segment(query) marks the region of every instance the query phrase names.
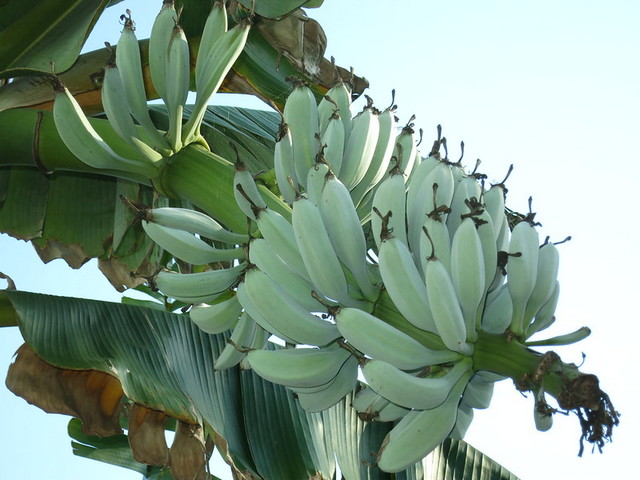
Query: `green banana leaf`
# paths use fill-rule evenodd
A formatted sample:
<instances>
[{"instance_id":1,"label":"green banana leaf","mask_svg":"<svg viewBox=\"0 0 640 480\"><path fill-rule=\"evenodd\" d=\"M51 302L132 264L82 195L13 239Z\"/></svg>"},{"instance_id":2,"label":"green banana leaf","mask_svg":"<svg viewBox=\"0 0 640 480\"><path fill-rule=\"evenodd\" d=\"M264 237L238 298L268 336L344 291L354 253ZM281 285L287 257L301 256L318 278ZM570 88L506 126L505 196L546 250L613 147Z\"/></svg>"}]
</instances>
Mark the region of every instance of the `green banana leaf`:
<instances>
[{"instance_id":1,"label":"green banana leaf","mask_svg":"<svg viewBox=\"0 0 640 480\"><path fill-rule=\"evenodd\" d=\"M276 19L286 15L299 7L312 8L317 8L323 3L322 0L257 0L255 3L255 13L263 17L271 19ZM239 0L239 3L248 9L252 9L252 1L248 0Z\"/></svg>"},{"instance_id":2,"label":"green banana leaf","mask_svg":"<svg viewBox=\"0 0 640 480\"><path fill-rule=\"evenodd\" d=\"M252 372L235 368L220 372L213 369L214 360L224 347L229 334L213 335L203 333L186 316L135 306L14 291L5 291L0 294L0 324L7 321L4 316L16 318L25 341L44 361L59 368L74 370L95 370L115 376L120 382L127 399L182 420L203 422L223 438L236 468L251 471L265 479L332 478L334 474L333 451L346 480L394 478L374 468L372 455L390 428L390 424L362 422L350 406L350 395L327 411L317 414L304 412L287 389L266 382ZM463 442L445 442L442 448L428 457L423 466L419 465L395 478L470 478L469 472L481 472L484 478L512 480L516 478ZM105 461L126 463L131 468L136 467L122 448L122 438L117 436L112 440L101 443L83 438L74 448L78 454ZM72 436L80 440L76 427Z\"/></svg>"},{"instance_id":3,"label":"green banana leaf","mask_svg":"<svg viewBox=\"0 0 640 480\"><path fill-rule=\"evenodd\" d=\"M84 0L71 2L64 0L25 0L18 2L3 2L0 6L0 78L49 73L53 61L56 73L65 71L75 62L86 39L104 9L118 1L98 0Z\"/></svg>"}]
</instances>

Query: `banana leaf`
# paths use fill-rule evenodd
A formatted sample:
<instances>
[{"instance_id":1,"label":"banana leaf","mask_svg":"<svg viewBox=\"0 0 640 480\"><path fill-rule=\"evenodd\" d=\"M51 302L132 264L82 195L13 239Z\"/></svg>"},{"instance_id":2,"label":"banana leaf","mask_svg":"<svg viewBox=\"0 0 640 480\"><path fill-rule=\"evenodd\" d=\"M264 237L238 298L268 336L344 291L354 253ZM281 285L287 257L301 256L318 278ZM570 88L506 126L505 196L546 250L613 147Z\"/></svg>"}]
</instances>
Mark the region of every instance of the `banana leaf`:
<instances>
[{"instance_id":1,"label":"banana leaf","mask_svg":"<svg viewBox=\"0 0 640 480\"><path fill-rule=\"evenodd\" d=\"M214 360L224 347L229 334L211 335L200 331L187 316L135 306L14 291L0 292L0 324L16 321L27 344L45 362L62 371L62 376L67 377L78 371L102 372L118 381L125 396L123 401L143 405L183 421L203 423L219 436L216 443L236 472L250 471L259 478L280 479L333 478L333 452L346 480L394 478L376 469L372 455L391 426L387 424L362 422L351 407L349 396L327 411L317 414L304 413L290 392L263 380L252 372L234 368L220 372L213 369ZM516 478L463 442L446 443L419 465L395 478L434 478L460 479L475 478L470 473L479 472L480 478L512 480ZM109 461L129 462L131 457L123 451L121 437L116 436L115 440L101 444L85 439L76 449L79 454ZM6 384L18 394L25 380L11 369ZM39 406L37 388L29 401Z\"/></svg>"}]
</instances>

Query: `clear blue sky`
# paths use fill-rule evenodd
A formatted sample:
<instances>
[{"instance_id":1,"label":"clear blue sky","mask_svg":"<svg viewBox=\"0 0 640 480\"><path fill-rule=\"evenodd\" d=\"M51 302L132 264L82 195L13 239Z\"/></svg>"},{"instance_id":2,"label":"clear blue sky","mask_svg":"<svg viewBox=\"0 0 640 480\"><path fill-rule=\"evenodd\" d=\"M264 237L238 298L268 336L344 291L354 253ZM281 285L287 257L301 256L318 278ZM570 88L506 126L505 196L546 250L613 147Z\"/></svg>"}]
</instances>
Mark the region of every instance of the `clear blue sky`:
<instances>
[{"instance_id":1,"label":"clear blue sky","mask_svg":"<svg viewBox=\"0 0 640 480\"><path fill-rule=\"evenodd\" d=\"M582 459L577 458L579 429L575 416L556 416L554 428L545 434L534 430L531 398L524 398L506 381L498 386L490 409L477 414L466 440L524 479L568 480L573 479L630 478L635 469L636 431L640 426L636 405L640 394L635 340L640 334L640 320L636 304L640 259L635 221L640 160L636 143L640 124L640 28L640 4L633 0L585 1L515 1L502 0L434 2L430 0L397 2L325 0L325 6L308 12L324 26L328 39L327 55L335 55L338 64L352 67L372 83L368 93L380 105L387 105L394 87L401 122L416 114L416 125L425 130L425 140L430 146L437 124L442 124L454 158L457 144L464 139L466 165L472 167L478 157L490 180L501 180L511 162L516 166L508 184L508 206L524 211L530 194L544 234L557 241L571 235L574 240L561 246L560 280L562 287L557 323L548 334L566 333L586 324L594 331L591 337L575 346L555 349L565 360L580 363L585 352L584 371L596 373L622 416L612 444L606 446L603 454L586 452ZM71 456L64 417L42 414L2 388L0 392L4 431L0 445L3 478L126 479L140 476ZM42 268L31 247L2 236L0 240L0 270L14 277L20 289L114 300L118 298L92 264L75 273L57 261ZM126 1L115 6L90 39L94 49L105 41L116 42L119 34L118 15L130 7L143 37L147 35L155 12L146 1ZM20 343L16 331L0 330L1 371L5 371L10 356Z\"/></svg>"}]
</instances>

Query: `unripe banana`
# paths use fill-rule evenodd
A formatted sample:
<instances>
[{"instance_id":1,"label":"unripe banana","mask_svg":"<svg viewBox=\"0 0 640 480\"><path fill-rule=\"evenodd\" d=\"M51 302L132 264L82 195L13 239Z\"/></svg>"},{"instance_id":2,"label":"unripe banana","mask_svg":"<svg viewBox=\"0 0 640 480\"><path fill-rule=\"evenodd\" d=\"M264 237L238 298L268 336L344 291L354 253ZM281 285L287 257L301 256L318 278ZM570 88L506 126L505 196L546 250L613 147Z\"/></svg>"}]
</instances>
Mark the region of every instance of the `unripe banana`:
<instances>
[{"instance_id":1,"label":"unripe banana","mask_svg":"<svg viewBox=\"0 0 640 480\"><path fill-rule=\"evenodd\" d=\"M425 281L429 295L429 306L437 332L446 346L451 350L467 355L472 354L472 347L465 342L469 336L462 311L451 278L444 265L435 257L430 257L425 268Z\"/></svg>"},{"instance_id":2,"label":"unripe banana","mask_svg":"<svg viewBox=\"0 0 640 480\"><path fill-rule=\"evenodd\" d=\"M379 288L373 284L369 276L367 265L367 247L361 223L349 192L345 185L334 175L330 173L325 177L325 183L321 194L320 211L330 240L339 260L350 270L361 293L368 301L375 301L379 293Z\"/></svg>"},{"instance_id":3,"label":"unripe banana","mask_svg":"<svg viewBox=\"0 0 640 480\"><path fill-rule=\"evenodd\" d=\"M451 210L447 217L447 225L450 232L456 232L463 219L462 217L469 214L470 210L467 202L473 198L479 200L481 196L482 190L477 180L472 176L466 176L455 184L455 188L454 195L450 204Z\"/></svg>"},{"instance_id":4,"label":"unripe banana","mask_svg":"<svg viewBox=\"0 0 640 480\"><path fill-rule=\"evenodd\" d=\"M250 316L244 311L240 316L234 329L224 348L218 357L214 360L214 368L217 370L224 370L236 366L245 357L251 346L257 330L260 328Z\"/></svg>"},{"instance_id":5,"label":"unripe banana","mask_svg":"<svg viewBox=\"0 0 640 480\"><path fill-rule=\"evenodd\" d=\"M421 263L419 256L423 253L419 251L421 237L424 235L422 228L426 220L428 215L441 206L449 207L453 198L454 186L450 167L443 163L439 163L425 178L419 185L413 182L407 193L406 207L407 215L408 239L409 245L414 254L414 258L417 264Z\"/></svg>"},{"instance_id":6,"label":"unripe banana","mask_svg":"<svg viewBox=\"0 0 640 480\"><path fill-rule=\"evenodd\" d=\"M530 341L523 343L528 346L564 346L576 343L586 338L591 334L591 330L587 327L582 327L575 331L570 333L569 333L542 340Z\"/></svg>"},{"instance_id":7,"label":"unripe banana","mask_svg":"<svg viewBox=\"0 0 640 480\"><path fill-rule=\"evenodd\" d=\"M165 85L165 101L169 122L169 129L167 133L169 143L173 151L176 152L182 148L182 124L184 108L189 91L190 79L190 64L189 45L183 30L178 24L174 28L168 49L166 72L167 77Z\"/></svg>"},{"instance_id":8,"label":"unripe banana","mask_svg":"<svg viewBox=\"0 0 640 480\"><path fill-rule=\"evenodd\" d=\"M406 217L405 212L406 204L406 200L404 176L397 170L392 170L386 178L379 185L374 194L372 204L372 209L375 208L380 214L384 216L391 212L387 225L388 230L403 243L407 246L406 227ZM382 223L382 218L374 210L371 216L371 228L375 243L379 251L381 245Z\"/></svg>"},{"instance_id":9,"label":"unripe banana","mask_svg":"<svg viewBox=\"0 0 640 480\"><path fill-rule=\"evenodd\" d=\"M318 109L320 132L323 132L329 122L329 118L333 113L337 109L342 120L345 134L345 142L348 140L352 126L352 116L350 108L351 102L351 89L345 82L341 81L330 89L320 102ZM326 100L328 96L332 101Z\"/></svg>"},{"instance_id":10,"label":"unripe banana","mask_svg":"<svg viewBox=\"0 0 640 480\"><path fill-rule=\"evenodd\" d=\"M311 284L308 278L304 278L295 273L278 255L275 255L269 243L264 239L253 239L250 244L249 249L249 261L266 274L309 312L322 312L326 311L326 306L318 302L312 295L313 289Z\"/></svg>"},{"instance_id":11,"label":"unripe banana","mask_svg":"<svg viewBox=\"0 0 640 480\"><path fill-rule=\"evenodd\" d=\"M349 352L337 346L331 346L322 348L292 348L273 350L253 350L248 353L247 358L253 370L267 381L290 387L313 387L326 384L334 378L351 355Z\"/></svg>"},{"instance_id":12,"label":"unripe banana","mask_svg":"<svg viewBox=\"0 0 640 480\"><path fill-rule=\"evenodd\" d=\"M395 144L392 156L396 158L398 168L402 171L406 178L410 177L416 158L417 147L411 122L402 129L400 134L396 137Z\"/></svg>"},{"instance_id":13,"label":"unripe banana","mask_svg":"<svg viewBox=\"0 0 640 480\"><path fill-rule=\"evenodd\" d=\"M540 388L536 393L534 405L534 421L537 430L543 432L548 431L552 427L553 423L552 410L546 402L544 389Z\"/></svg>"},{"instance_id":14,"label":"unripe banana","mask_svg":"<svg viewBox=\"0 0 640 480\"><path fill-rule=\"evenodd\" d=\"M386 362L374 359L366 362L362 369L363 375L369 387L383 397L396 404L410 409L425 410L434 408L442 404L448 396L451 390L463 376L470 376L472 364L470 359L464 359L459 361L449 370L444 375L436 377L420 377L403 371Z\"/></svg>"},{"instance_id":15,"label":"unripe banana","mask_svg":"<svg viewBox=\"0 0 640 480\"><path fill-rule=\"evenodd\" d=\"M464 437L473 420L474 412L472 408L462 404L458 408L457 417L456 422L454 427L448 437L455 440L462 440Z\"/></svg>"},{"instance_id":16,"label":"unripe banana","mask_svg":"<svg viewBox=\"0 0 640 480\"><path fill-rule=\"evenodd\" d=\"M324 162L317 162L307 171L306 190L306 197L317 206L319 206L325 182L325 177L330 171L329 165Z\"/></svg>"},{"instance_id":17,"label":"unripe banana","mask_svg":"<svg viewBox=\"0 0 640 480\"><path fill-rule=\"evenodd\" d=\"M154 283L162 293L168 296L187 303L206 303L214 300L236 283L246 266L245 262L227 269L212 270L200 273L182 274L166 271L161 271L154 279Z\"/></svg>"},{"instance_id":18,"label":"unripe banana","mask_svg":"<svg viewBox=\"0 0 640 480\"><path fill-rule=\"evenodd\" d=\"M335 405L347 395L356 388L358 380L358 362L356 358L352 356L346 360L338 373L335 377L325 388L312 392L305 392L294 389L300 405L303 409L309 412L321 412Z\"/></svg>"},{"instance_id":19,"label":"unripe banana","mask_svg":"<svg viewBox=\"0 0 640 480\"><path fill-rule=\"evenodd\" d=\"M555 312L559 298L560 287L558 282L556 282L554 290L550 298L539 310L536 314L534 320L527 328L524 338L528 338L537 332L544 330L554 323L555 319Z\"/></svg>"},{"instance_id":20,"label":"unripe banana","mask_svg":"<svg viewBox=\"0 0 640 480\"><path fill-rule=\"evenodd\" d=\"M482 377L478 375L474 375L468 383L463 395L461 404L470 408L477 409L485 409L489 407L493 394L495 382L486 380Z\"/></svg>"},{"instance_id":21,"label":"unripe banana","mask_svg":"<svg viewBox=\"0 0 640 480\"><path fill-rule=\"evenodd\" d=\"M451 250L451 278L464 317L467 333L467 337L471 342L477 338L476 325L476 319L479 307L485 293L485 271L484 258L481 241L472 218L465 218L460 225L453 236Z\"/></svg>"},{"instance_id":22,"label":"unripe banana","mask_svg":"<svg viewBox=\"0 0 640 480\"><path fill-rule=\"evenodd\" d=\"M242 312L242 307L235 294L226 299L211 305L194 305L190 310L189 315L192 321L204 332L210 334L219 334L235 327Z\"/></svg>"},{"instance_id":23,"label":"unripe banana","mask_svg":"<svg viewBox=\"0 0 640 480\"><path fill-rule=\"evenodd\" d=\"M201 45L199 52L206 56L204 62L198 61L196 65L196 101L191 116L183 128L182 144L186 145L196 140L200 135L199 130L211 98L218 90L227 74L244 48L249 34L250 24L246 21L240 21L236 26L217 37L216 32L206 35L216 39L211 47ZM221 2L215 2L212 14L226 16L226 13L218 11ZM211 30L217 30L219 26L219 21L215 21L211 23Z\"/></svg>"},{"instance_id":24,"label":"unripe banana","mask_svg":"<svg viewBox=\"0 0 640 480\"><path fill-rule=\"evenodd\" d=\"M295 272L303 278L309 278L305 265L297 245L293 227L291 223L276 211L267 208L259 211L256 220L259 229L262 236L269 244L274 254L278 256Z\"/></svg>"},{"instance_id":25,"label":"unripe banana","mask_svg":"<svg viewBox=\"0 0 640 480\"><path fill-rule=\"evenodd\" d=\"M374 421L383 422L394 422L401 419L408 414L412 410L400 406L390 402L379 411L378 415L374 419Z\"/></svg>"},{"instance_id":26,"label":"unripe banana","mask_svg":"<svg viewBox=\"0 0 640 480\"><path fill-rule=\"evenodd\" d=\"M312 91L307 86L297 85L293 90L286 101L283 113L284 122L288 125L291 134L293 151L293 162L298 182L306 188L307 171L314 165L318 146L316 135L320 134L316 101Z\"/></svg>"},{"instance_id":27,"label":"unripe banana","mask_svg":"<svg viewBox=\"0 0 640 480\"><path fill-rule=\"evenodd\" d=\"M539 250L536 283L527 304L524 316L523 328L526 330L533 319L540 309L549 299L553 293L556 285L559 265L559 254L557 248L553 243L548 242L541 246Z\"/></svg>"},{"instance_id":28,"label":"unripe banana","mask_svg":"<svg viewBox=\"0 0 640 480\"><path fill-rule=\"evenodd\" d=\"M317 288L318 292L328 298L339 302L347 306L356 306L362 303L350 297L348 293L347 281L337 256L330 240L319 209L312 201L300 196L293 204L292 213L292 224L297 246L310 279Z\"/></svg>"},{"instance_id":29,"label":"unripe banana","mask_svg":"<svg viewBox=\"0 0 640 480\"><path fill-rule=\"evenodd\" d=\"M349 308L340 308L335 318L337 326L342 336L355 348L371 358L384 361L401 370L414 370L427 366L456 361L460 358L460 354L447 350L433 350L424 346L408 335L393 327L377 317L359 309Z\"/></svg>"},{"instance_id":30,"label":"unripe banana","mask_svg":"<svg viewBox=\"0 0 640 480\"><path fill-rule=\"evenodd\" d=\"M237 204L246 216L255 221L257 220L257 210L266 208L266 204L262 196L259 191L254 179L248 168L243 163L238 161L235 165L234 184L234 196Z\"/></svg>"},{"instance_id":31,"label":"unripe banana","mask_svg":"<svg viewBox=\"0 0 640 480\"><path fill-rule=\"evenodd\" d=\"M149 48L148 52L150 73L153 85L160 97L164 100L166 97L165 87L167 79L166 75L168 47L175 26L178 20L173 0L165 0L161 10L156 17L154 21L149 39Z\"/></svg>"},{"instance_id":32,"label":"unripe banana","mask_svg":"<svg viewBox=\"0 0 640 480\"><path fill-rule=\"evenodd\" d=\"M451 273L451 242L449 232L444 221L437 217L428 216L424 224L418 250L421 263L421 270L424 274L429 258L432 254L440 260L448 272Z\"/></svg>"},{"instance_id":33,"label":"unripe banana","mask_svg":"<svg viewBox=\"0 0 640 480\"><path fill-rule=\"evenodd\" d=\"M434 333L439 333L430 310L427 289L421 275L418 271L408 248L400 239L394 236L390 236L382 241L379 251L379 261L380 273L384 284L393 302L404 317L415 326L424 330Z\"/></svg>"},{"instance_id":34,"label":"unripe banana","mask_svg":"<svg viewBox=\"0 0 640 480\"><path fill-rule=\"evenodd\" d=\"M247 347L247 352L253 350L261 350L267 348L268 340L271 334L259 325L254 320L255 328L254 335L248 348ZM251 367L245 354L240 361L239 364L240 369L245 370L250 370Z\"/></svg>"},{"instance_id":35,"label":"unripe banana","mask_svg":"<svg viewBox=\"0 0 640 480\"><path fill-rule=\"evenodd\" d=\"M209 79L207 75L210 75L210 71L206 67L213 49L216 43L228 30L227 11L226 12L225 2L220 1L216 1L213 5L208 15L203 29L197 54L195 74L196 90L198 90L205 87Z\"/></svg>"},{"instance_id":36,"label":"unripe banana","mask_svg":"<svg viewBox=\"0 0 640 480\"><path fill-rule=\"evenodd\" d=\"M487 299L486 305L483 312L482 323L482 329L488 333L497 334L501 334L505 332L511 323L513 312L513 303L510 295L508 286L504 284L494 291Z\"/></svg>"},{"instance_id":37,"label":"unripe banana","mask_svg":"<svg viewBox=\"0 0 640 480\"><path fill-rule=\"evenodd\" d=\"M364 387L356 392L353 398L351 406L358 412L358 416L360 420L369 422L375 420L383 409L391 403L391 402L375 392L369 387Z\"/></svg>"},{"instance_id":38,"label":"unripe banana","mask_svg":"<svg viewBox=\"0 0 640 480\"><path fill-rule=\"evenodd\" d=\"M394 107L385 110L378 115L379 128L379 132L375 150L369 168L359 183L353 189L351 193L355 204L359 206L366 194L378 185L382 180L390 169L389 164L392 156L395 142L396 118L394 114Z\"/></svg>"},{"instance_id":39,"label":"unripe banana","mask_svg":"<svg viewBox=\"0 0 640 480\"><path fill-rule=\"evenodd\" d=\"M478 215L474 217L477 231L481 246L482 251L485 275L485 291L488 291L488 288L492 283L496 275L497 266L498 250L496 242L497 235L492 218L485 208Z\"/></svg>"},{"instance_id":40,"label":"unripe banana","mask_svg":"<svg viewBox=\"0 0 640 480\"><path fill-rule=\"evenodd\" d=\"M248 235L235 233L224 229L217 221L205 214L191 209L172 207L160 207L151 209L145 211L145 217L148 221L172 228L182 230L220 242L232 245L241 245L247 243L249 239Z\"/></svg>"},{"instance_id":41,"label":"unripe banana","mask_svg":"<svg viewBox=\"0 0 640 480\"><path fill-rule=\"evenodd\" d=\"M505 190L503 184L496 184L484 192L483 197L485 208L491 217L495 226L501 226L505 210ZM495 235L496 233L496 240L499 233L500 233L500 229L496 228Z\"/></svg>"},{"instance_id":42,"label":"unripe banana","mask_svg":"<svg viewBox=\"0 0 640 480\"><path fill-rule=\"evenodd\" d=\"M57 131L65 145L79 160L93 168L130 172L146 178L154 178L157 173L156 166L147 162L141 162L122 157L113 151L109 145L102 139L89 122L79 105L67 88L58 82L56 86L53 110L53 116Z\"/></svg>"},{"instance_id":43,"label":"unripe banana","mask_svg":"<svg viewBox=\"0 0 640 480\"><path fill-rule=\"evenodd\" d=\"M140 154L140 160L150 162L157 162L163 158L161 154L154 150L140 139L139 134L129 110L125 105L123 109L124 87L119 72L115 64L110 64L105 67L105 72L101 92L102 104L111 126L121 138L134 147Z\"/></svg>"},{"instance_id":44,"label":"unripe banana","mask_svg":"<svg viewBox=\"0 0 640 480\"><path fill-rule=\"evenodd\" d=\"M509 290L513 301L514 310L511 329L518 337L524 333L524 317L527 303L535 287L537 272L539 249L538 233L533 225L527 221L521 221L512 230L509 248L509 254L507 266Z\"/></svg>"},{"instance_id":45,"label":"unripe banana","mask_svg":"<svg viewBox=\"0 0 640 480\"><path fill-rule=\"evenodd\" d=\"M135 28L132 20L130 16L124 18L126 20L116 50L116 62L124 87L126 101L133 116L150 138L153 146L164 156L169 156L172 152L166 139L156 128L150 118L147 103L147 96L145 91L139 46L134 30Z\"/></svg>"},{"instance_id":46,"label":"unripe banana","mask_svg":"<svg viewBox=\"0 0 640 480\"><path fill-rule=\"evenodd\" d=\"M420 161L417 161L411 174L407 180L408 189L415 188L423 183L424 179L435 169L435 167L442 163L441 159L432 155L424 158L420 157ZM453 171L453 166L448 165L449 168Z\"/></svg>"},{"instance_id":47,"label":"unripe banana","mask_svg":"<svg viewBox=\"0 0 640 480\"><path fill-rule=\"evenodd\" d=\"M344 157L340 172L340 179L350 191L361 181L370 167L377 144L380 126L377 113L371 108L367 107L353 119L351 132L345 147Z\"/></svg>"},{"instance_id":48,"label":"unripe banana","mask_svg":"<svg viewBox=\"0 0 640 480\"><path fill-rule=\"evenodd\" d=\"M143 220L142 225L145 232L155 243L175 257L187 263L198 265L203 265L216 262L227 261L243 258L245 255L244 249L240 247L229 249L218 249L212 246L188 232L183 230L179 230Z\"/></svg>"},{"instance_id":49,"label":"unripe banana","mask_svg":"<svg viewBox=\"0 0 640 480\"><path fill-rule=\"evenodd\" d=\"M281 332L288 338L293 339L296 343L301 344L322 346L328 344L341 336L335 324L325 320L311 313L279 286L263 272L256 269L250 269L245 273L244 284L244 289L248 298L258 311L261 317L275 328L274 334Z\"/></svg>"},{"instance_id":50,"label":"unripe banana","mask_svg":"<svg viewBox=\"0 0 640 480\"><path fill-rule=\"evenodd\" d=\"M339 175L340 170L342 165L345 146L345 136L344 125L337 111L331 117L327 125L320 138L320 145L324 148L323 151L324 158L335 175Z\"/></svg>"},{"instance_id":51,"label":"unripe banana","mask_svg":"<svg viewBox=\"0 0 640 480\"><path fill-rule=\"evenodd\" d=\"M460 398L471 372L469 372L460 379L444 402L437 407L429 410L412 410L389 432L383 441L378 456L378 467L385 472L398 472L412 465L423 458L444 441L455 426Z\"/></svg>"},{"instance_id":52,"label":"unripe banana","mask_svg":"<svg viewBox=\"0 0 640 480\"><path fill-rule=\"evenodd\" d=\"M288 204L292 204L295 199L296 193L296 189L298 184L293 162L292 143L291 135L287 125L283 122L280 127L277 140L274 149L274 166L278 187L283 198Z\"/></svg>"}]
</instances>

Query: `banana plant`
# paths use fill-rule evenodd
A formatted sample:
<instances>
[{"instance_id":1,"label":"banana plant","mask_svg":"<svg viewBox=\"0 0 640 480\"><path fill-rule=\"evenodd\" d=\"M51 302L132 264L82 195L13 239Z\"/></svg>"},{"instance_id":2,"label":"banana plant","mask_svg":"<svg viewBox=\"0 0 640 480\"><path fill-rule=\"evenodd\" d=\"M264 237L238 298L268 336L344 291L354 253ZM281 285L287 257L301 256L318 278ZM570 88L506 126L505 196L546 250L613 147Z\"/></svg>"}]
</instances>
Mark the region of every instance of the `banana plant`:
<instances>
[{"instance_id":1,"label":"banana plant","mask_svg":"<svg viewBox=\"0 0 640 480\"><path fill-rule=\"evenodd\" d=\"M382 452L398 430L390 422L375 422L353 407L367 387L348 375L331 405L314 405L312 395L338 377L338 373L314 384L310 370L293 385L277 375L270 377L258 361L317 351L283 350L266 340L273 333L288 343L315 344L277 321L261 294L268 289L281 306L302 287L306 304L295 312L324 335L321 345L345 337L323 352L336 371L357 372L359 362L370 387L377 385L373 377L382 364L364 357L373 355L340 327L349 307L360 322L383 318L396 337L439 359L418 374L399 374L413 383L427 376L456 386L439 402L454 410L470 377L471 354L478 369L494 371L521 381L520 390L538 390L543 406L545 390L569 409L601 411L582 434L601 428L593 441L600 445L617 423L617 413L594 379L554 357L543 356L527 348L528 330L546 327L528 323L527 299L538 291L511 295L521 310L507 337L480 330L476 311L486 292L484 270L475 283L462 278L456 263L484 262L479 226L490 222L472 209L453 239L450 272L436 257L433 239L423 274L441 288L440 304L400 287L407 281L388 265L406 265L419 284L421 276L407 247L391 234L389 213L371 221L377 240L366 238L361 226L383 189L377 189L393 158L403 175L420 170L411 134L406 131L395 141L391 109L384 131L371 104L352 120L348 105L367 83L324 58L324 33L299 7L316 7L323 2L297 0L204 3L186 0L180 21L172 1L165 1L149 40L136 39L130 14L123 15L124 28L118 45L80 56L53 43L54 68L49 73L35 46L21 47L25 55L0 55L0 75L14 79L0 87L0 130L9 133L0 165L0 231L31 241L44 261L61 256L75 269L93 257L116 290L137 287L159 301L136 305L120 305L7 291L0 295L0 326L19 326L25 342L7 380L10 389L45 409L78 417L69 425L77 453L92 458L117 462L150 478L215 478L205 468L211 449L217 447L237 478L335 478L336 462L344 478L443 478L442 463L474 451L461 441L447 440L424 460L410 456L398 464L386 462ZM219 90L256 95L281 112L263 112L234 108L207 109L210 97ZM74 25L72 38L80 45L106 4L86 2L86 10L56 10L61 19ZM277 279L289 287L284 293L266 276L275 255L259 255L260 239L284 261L273 272L293 269L299 280ZM339 137L352 163L328 164L318 144ZM404 405L401 398L389 418L432 418L431 406ZM591 398L566 398L568 385L589 383ZM191 230L179 230L167 213L189 211ZM379 242L380 273L372 273L365 256ZM535 312L552 301L555 276L551 275ZM461 437L465 427L456 423L434 438L434 449L449 433ZM512 214L514 236L534 221ZM463 213L475 205L466 198L448 200ZM470 301L459 306L456 289L474 290ZM431 212L408 204L407 221ZM339 322L337 327L310 313L325 310ZM41 20L45 2L33 2L33 22ZM436 202L440 181L433 183L433 215L443 213ZM176 437L170 448L163 441L164 429L174 429ZM408 240L414 251L421 247L418 227ZM389 287L381 293L370 280L377 275ZM474 455L497 470L498 478L513 478L490 461ZM493 355L496 350L508 352L515 366ZM348 212L348 225L334 220L334 212ZM563 344L586 335L587 331L554 341ZM470 459L461 470L469 473L480 466ZM185 105L188 91L196 91L195 105ZM161 98L165 107L149 107L147 100ZM537 238L527 249L537 259ZM189 316L176 312L198 303ZM122 428L128 429L129 450L123 442ZM476 247L476 257L466 255L468 245ZM179 285L186 277L194 281L189 288ZM27 21L21 17L6 33ZM354 298L352 284L363 294ZM506 254L520 258L520 250Z\"/></svg>"}]
</instances>

